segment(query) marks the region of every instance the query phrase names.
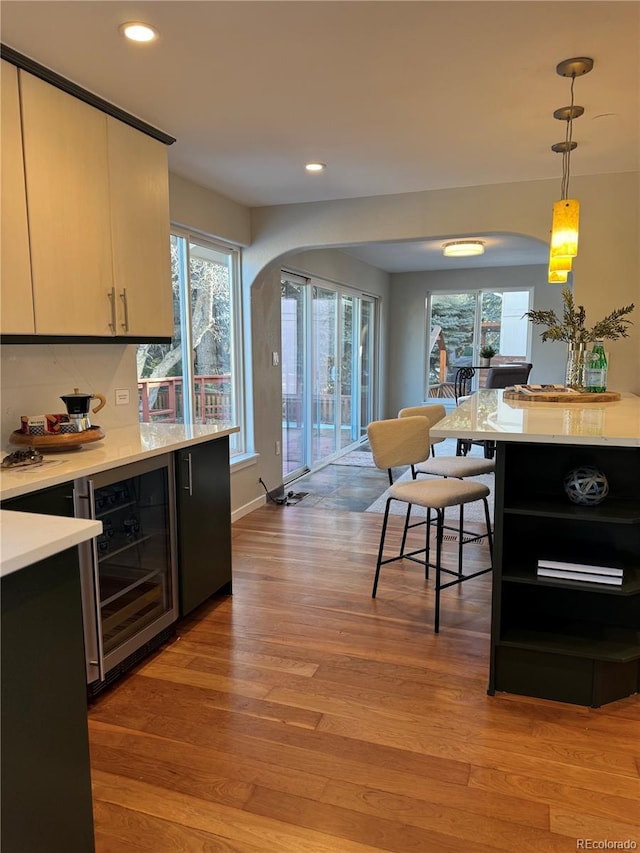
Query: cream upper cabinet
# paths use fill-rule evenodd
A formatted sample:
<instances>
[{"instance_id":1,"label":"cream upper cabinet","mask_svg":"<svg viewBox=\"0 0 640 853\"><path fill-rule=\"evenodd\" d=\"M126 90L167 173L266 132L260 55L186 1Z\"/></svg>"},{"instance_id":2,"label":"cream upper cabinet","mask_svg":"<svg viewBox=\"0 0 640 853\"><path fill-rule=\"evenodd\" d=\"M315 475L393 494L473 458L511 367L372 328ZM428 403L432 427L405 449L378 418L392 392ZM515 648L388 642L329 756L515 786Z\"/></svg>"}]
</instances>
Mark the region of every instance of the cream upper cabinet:
<instances>
[{"instance_id":1,"label":"cream upper cabinet","mask_svg":"<svg viewBox=\"0 0 640 853\"><path fill-rule=\"evenodd\" d=\"M32 300L30 329L2 323L3 333L80 337L128 337L140 339L169 338L173 333L173 306L170 265L168 175L166 146L161 142L21 69L18 73L27 204L22 226L28 222L31 257L31 285L23 282L15 289L21 291L20 302ZM10 123L5 129L5 112L14 109L19 119L17 95L5 105L3 73L3 134L9 135ZM3 187L3 281L5 274L4 191Z\"/></svg>"},{"instance_id":2,"label":"cream upper cabinet","mask_svg":"<svg viewBox=\"0 0 640 853\"><path fill-rule=\"evenodd\" d=\"M117 303L117 334L139 337L172 336L174 332L171 281L168 170L166 145L109 116L107 124L114 280Z\"/></svg>"},{"instance_id":3,"label":"cream upper cabinet","mask_svg":"<svg viewBox=\"0 0 640 853\"><path fill-rule=\"evenodd\" d=\"M110 336L114 334L115 299L112 262L106 115L87 104L27 73L20 71L24 151L36 334Z\"/></svg>"},{"instance_id":4,"label":"cream upper cabinet","mask_svg":"<svg viewBox=\"0 0 640 853\"><path fill-rule=\"evenodd\" d=\"M27 216L17 70L15 66L2 59L1 72L0 128L1 133L0 166L1 193L0 222L1 233L0 268L0 328L3 334L33 334L35 330L31 278Z\"/></svg>"}]
</instances>

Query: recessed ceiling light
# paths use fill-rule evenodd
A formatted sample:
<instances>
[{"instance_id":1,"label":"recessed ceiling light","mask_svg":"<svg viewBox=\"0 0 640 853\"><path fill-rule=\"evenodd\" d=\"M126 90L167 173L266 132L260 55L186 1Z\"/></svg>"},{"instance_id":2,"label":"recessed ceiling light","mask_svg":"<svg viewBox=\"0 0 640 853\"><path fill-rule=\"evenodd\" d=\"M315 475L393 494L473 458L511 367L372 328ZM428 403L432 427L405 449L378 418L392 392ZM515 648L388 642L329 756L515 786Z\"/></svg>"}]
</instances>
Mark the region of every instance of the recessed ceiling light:
<instances>
[{"instance_id":1,"label":"recessed ceiling light","mask_svg":"<svg viewBox=\"0 0 640 853\"><path fill-rule=\"evenodd\" d=\"M321 163L317 162L310 162L305 165L306 171L313 173L323 172L326 168L326 164Z\"/></svg>"},{"instance_id":2,"label":"recessed ceiling light","mask_svg":"<svg viewBox=\"0 0 640 853\"><path fill-rule=\"evenodd\" d=\"M442 244L443 254L448 257L464 257L484 254L485 248L485 242L478 240L462 240L458 241L453 241Z\"/></svg>"},{"instance_id":3,"label":"recessed ceiling light","mask_svg":"<svg viewBox=\"0 0 640 853\"><path fill-rule=\"evenodd\" d=\"M157 31L148 25L140 22L127 22L120 26L121 33L128 39L138 42L150 42L155 40L159 37Z\"/></svg>"}]
</instances>

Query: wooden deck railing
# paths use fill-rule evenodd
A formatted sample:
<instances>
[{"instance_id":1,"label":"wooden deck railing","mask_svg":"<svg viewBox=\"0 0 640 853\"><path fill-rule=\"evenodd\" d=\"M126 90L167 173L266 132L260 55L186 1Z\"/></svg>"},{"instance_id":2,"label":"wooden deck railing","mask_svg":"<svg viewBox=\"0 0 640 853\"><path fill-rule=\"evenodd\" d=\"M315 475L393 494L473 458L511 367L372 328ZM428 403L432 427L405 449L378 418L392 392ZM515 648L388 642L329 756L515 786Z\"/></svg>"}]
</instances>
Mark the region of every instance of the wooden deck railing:
<instances>
[{"instance_id":1,"label":"wooden deck railing","mask_svg":"<svg viewBox=\"0 0 640 853\"><path fill-rule=\"evenodd\" d=\"M155 422L173 423L182 421L183 390L183 377L166 377L153 379L142 379L138 384L140 421L144 423ZM197 423L232 422L230 374L194 377L195 395L195 407L194 418Z\"/></svg>"}]
</instances>

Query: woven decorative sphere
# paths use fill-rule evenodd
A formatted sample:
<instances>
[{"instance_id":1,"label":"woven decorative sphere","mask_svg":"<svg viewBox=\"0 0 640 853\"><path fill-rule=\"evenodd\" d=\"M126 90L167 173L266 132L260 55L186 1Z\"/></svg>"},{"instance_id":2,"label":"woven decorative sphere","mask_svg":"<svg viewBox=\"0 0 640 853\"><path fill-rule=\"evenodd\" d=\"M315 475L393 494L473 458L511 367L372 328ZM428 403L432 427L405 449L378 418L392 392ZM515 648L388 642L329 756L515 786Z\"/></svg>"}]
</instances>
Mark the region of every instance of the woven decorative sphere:
<instances>
[{"instance_id":1,"label":"woven decorative sphere","mask_svg":"<svg viewBox=\"0 0 640 853\"><path fill-rule=\"evenodd\" d=\"M609 493L609 485L606 475L596 468L584 466L572 470L567 473L563 482L565 492L570 501L578 505L593 506L600 504Z\"/></svg>"}]
</instances>

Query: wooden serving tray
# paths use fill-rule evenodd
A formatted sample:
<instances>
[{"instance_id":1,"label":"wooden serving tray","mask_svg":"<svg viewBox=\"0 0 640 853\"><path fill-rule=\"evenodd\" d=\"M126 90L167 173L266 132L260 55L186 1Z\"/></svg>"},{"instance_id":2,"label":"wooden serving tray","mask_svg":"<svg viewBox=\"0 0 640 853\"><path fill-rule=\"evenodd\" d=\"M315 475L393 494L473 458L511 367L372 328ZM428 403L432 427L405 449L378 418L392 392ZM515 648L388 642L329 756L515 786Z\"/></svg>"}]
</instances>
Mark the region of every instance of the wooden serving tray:
<instances>
[{"instance_id":1,"label":"wooden serving tray","mask_svg":"<svg viewBox=\"0 0 640 853\"><path fill-rule=\"evenodd\" d=\"M519 392L512 390L505 390L503 394L503 399L531 403L537 402L556 403L586 403L609 402L617 401L621 399L621 394L615 391L574 393L549 392L533 394L528 394Z\"/></svg>"},{"instance_id":2,"label":"wooden serving tray","mask_svg":"<svg viewBox=\"0 0 640 853\"><path fill-rule=\"evenodd\" d=\"M102 428L96 426L81 432L56 435L33 435L25 434L17 430L12 433L9 440L12 445L30 446L45 452L73 450L89 443L101 440L106 436Z\"/></svg>"}]
</instances>

